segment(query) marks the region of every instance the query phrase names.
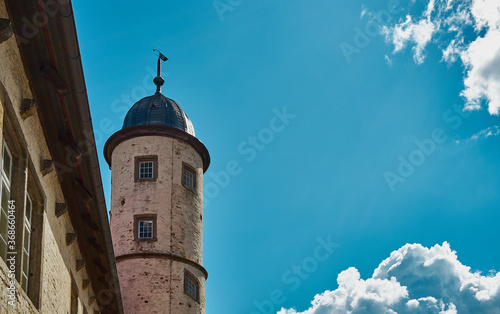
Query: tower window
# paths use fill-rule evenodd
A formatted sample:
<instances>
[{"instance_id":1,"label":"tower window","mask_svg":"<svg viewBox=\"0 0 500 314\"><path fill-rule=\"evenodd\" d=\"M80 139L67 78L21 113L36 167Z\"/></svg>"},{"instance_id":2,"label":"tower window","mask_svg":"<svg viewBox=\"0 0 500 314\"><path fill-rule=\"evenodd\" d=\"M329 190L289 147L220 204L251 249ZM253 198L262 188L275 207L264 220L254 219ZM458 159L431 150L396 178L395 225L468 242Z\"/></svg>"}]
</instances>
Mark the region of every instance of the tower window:
<instances>
[{"instance_id":1,"label":"tower window","mask_svg":"<svg viewBox=\"0 0 500 314\"><path fill-rule=\"evenodd\" d=\"M138 233L139 231L138 237L139 239L148 238L152 238L153 236L153 221L151 220L140 220L139 223Z\"/></svg>"},{"instance_id":2,"label":"tower window","mask_svg":"<svg viewBox=\"0 0 500 314\"><path fill-rule=\"evenodd\" d=\"M153 162L151 161L142 161L144 162L139 162L139 179L152 179L153 177Z\"/></svg>"},{"instance_id":3,"label":"tower window","mask_svg":"<svg viewBox=\"0 0 500 314\"><path fill-rule=\"evenodd\" d=\"M157 236L156 227L156 215L152 214L143 214L139 215L134 215L134 239L138 241L156 241L156 234Z\"/></svg>"},{"instance_id":4,"label":"tower window","mask_svg":"<svg viewBox=\"0 0 500 314\"><path fill-rule=\"evenodd\" d=\"M135 158L135 181L156 181L158 172L158 156L139 156Z\"/></svg>"},{"instance_id":5,"label":"tower window","mask_svg":"<svg viewBox=\"0 0 500 314\"><path fill-rule=\"evenodd\" d=\"M194 169L184 164L183 167L183 171L182 182L183 186L189 189L194 190L195 186L196 177Z\"/></svg>"},{"instance_id":6,"label":"tower window","mask_svg":"<svg viewBox=\"0 0 500 314\"><path fill-rule=\"evenodd\" d=\"M187 270L185 270L184 275L185 273L184 280L184 293L186 294L199 303L199 285L198 281L194 275Z\"/></svg>"}]
</instances>

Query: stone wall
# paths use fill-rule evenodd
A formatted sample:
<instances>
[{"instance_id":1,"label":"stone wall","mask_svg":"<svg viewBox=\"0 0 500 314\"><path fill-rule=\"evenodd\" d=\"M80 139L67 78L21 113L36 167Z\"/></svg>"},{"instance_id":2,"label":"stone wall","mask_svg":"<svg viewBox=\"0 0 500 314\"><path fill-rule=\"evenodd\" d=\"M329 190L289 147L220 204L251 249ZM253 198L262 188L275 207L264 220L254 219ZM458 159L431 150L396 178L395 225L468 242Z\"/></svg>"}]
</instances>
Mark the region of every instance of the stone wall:
<instances>
[{"instance_id":1,"label":"stone wall","mask_svg":"<svg viewBox=\"0 0 500 314\"><path fill-rule=\"evenodd\" d=\"M203 162L198 153L188 144L179 140L160 136L143 136L126 140L118 145L112 153L112 193L110 222L125 313L203 313L205 301L204 291L205 279L204 274L196 267L180 260L173 260L167 255L174 255L202 265L202 228ZM157 215L157 241L136 241L134 235L134 216L138 214L150 214ZM136 182L134 174L135 168L135 158L142 156L157 156L158 164L158 172L156 181ZM188 269L197 279L200 285L200 302L198 303L184 293L184 269ZM197 174L194 190L187 189L182 184L183 165L187 165ZM157 253L156 258L150 253ZM149 254L147 258L141 258L145 255Z\"/></svg>"}]
</instances>

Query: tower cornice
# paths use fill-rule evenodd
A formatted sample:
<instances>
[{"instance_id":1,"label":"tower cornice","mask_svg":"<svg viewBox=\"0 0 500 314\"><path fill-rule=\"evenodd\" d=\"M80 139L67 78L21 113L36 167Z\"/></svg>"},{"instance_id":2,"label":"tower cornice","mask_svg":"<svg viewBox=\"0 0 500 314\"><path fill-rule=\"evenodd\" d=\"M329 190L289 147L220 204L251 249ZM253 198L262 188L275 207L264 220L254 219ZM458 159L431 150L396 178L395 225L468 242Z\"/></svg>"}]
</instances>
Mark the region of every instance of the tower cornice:
<instances>
[{"instance_id":1,"label":"tower cornice","mask_svg":"<svg viewBox=\"0 0 500 314\"><path fill-rule=\"evenodd\" d=\"M112 154L114 149L122 142L132 138L143 136L162 136L177 139L188 143L196 150L201 157L203 162L203 172L206 172L210 163L210 156L208 151L204 144L197 138L183 131L172 127L161 125L138 125L136 126L132 126L118 131L109 138L105 144L104 149L104 157L110 168L112 164Z\"/></svg>"},{"instance_id":2,"label":"tower cornice","mask_svg":"<svg viewBox=\"0 0 500 314\"><path fill-rule=\"evenodd\" d=\"M192 266L201 271L206 280L208 277L208 273L205 268L201 265L195 262L176 254L160 252L135 252L137 253L132 253L116 256L117 263L124 260L133 259L155 258L153 259L166 259L181 262Z\"/></svg>"}]
</instances>

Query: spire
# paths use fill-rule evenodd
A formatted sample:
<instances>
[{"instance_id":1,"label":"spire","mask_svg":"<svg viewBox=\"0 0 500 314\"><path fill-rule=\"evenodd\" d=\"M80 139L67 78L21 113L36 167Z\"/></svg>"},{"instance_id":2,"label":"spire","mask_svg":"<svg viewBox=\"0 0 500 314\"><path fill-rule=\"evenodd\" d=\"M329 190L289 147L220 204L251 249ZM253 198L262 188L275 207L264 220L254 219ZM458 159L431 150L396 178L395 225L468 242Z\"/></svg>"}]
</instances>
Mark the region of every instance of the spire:
<instances>
[{"instance_id":1,"label":"spire","mask_svg":"<svg viewBox=\"0 0 500 314\"><path fill-rule=\"evenodd\" d=\"M162 54L159 50L154 49L152 50L158 52L157 71L157 75L154 79L153 81L154 83L157 87L156 93L161 93L161 87L164 83L165 82L163 78L161 76L161 61L167 61L168 59L167 57Z\"/></svg>"}]
</instances>

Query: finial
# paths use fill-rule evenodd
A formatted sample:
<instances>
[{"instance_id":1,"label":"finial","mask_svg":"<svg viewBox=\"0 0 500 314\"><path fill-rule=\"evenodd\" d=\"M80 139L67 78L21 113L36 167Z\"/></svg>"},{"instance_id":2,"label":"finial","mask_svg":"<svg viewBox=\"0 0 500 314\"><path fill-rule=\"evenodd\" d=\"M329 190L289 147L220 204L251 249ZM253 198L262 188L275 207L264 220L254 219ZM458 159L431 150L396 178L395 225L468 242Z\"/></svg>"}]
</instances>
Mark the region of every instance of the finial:
<instances>
[{"instance_id":1,"label":"finial","mask_svg":"<svg viewBox=\"0 0 500 314\"><path fill-rule=\"evenodd\" d=\"M160 93L161 91L161 87L164 83L164 79L161 76L161 61L166 61L169 59L164 55L159 51L160 50L154 49L152 50L158 52L157 72L157 77L155 77L153 81L154 83L157 87L156 93Z\"/></svg>"}]
</instances>

